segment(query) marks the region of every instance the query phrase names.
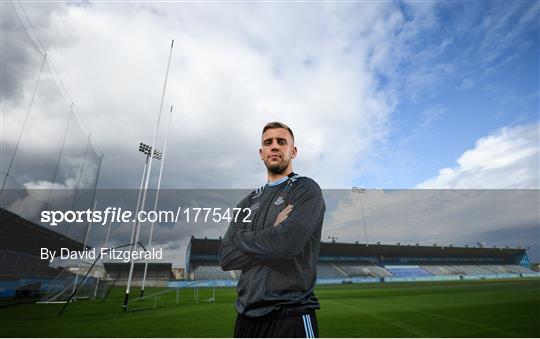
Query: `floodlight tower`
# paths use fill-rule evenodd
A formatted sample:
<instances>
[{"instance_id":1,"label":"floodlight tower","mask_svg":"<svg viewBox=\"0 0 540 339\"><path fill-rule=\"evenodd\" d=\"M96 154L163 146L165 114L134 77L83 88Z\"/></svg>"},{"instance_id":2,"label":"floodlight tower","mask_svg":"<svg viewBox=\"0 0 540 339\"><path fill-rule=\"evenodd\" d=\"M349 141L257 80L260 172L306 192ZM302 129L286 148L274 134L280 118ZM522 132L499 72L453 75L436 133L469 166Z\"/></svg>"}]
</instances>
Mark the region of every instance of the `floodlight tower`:
<instances>
[{"instance_id":1,"label":"floodlight tower","mask_svg":"<svg viewBox=\"0 0 540 339\"><path fill-rule=\"evenodd\" d=\"M157 138L159 131L160 123L164 100L169 72L173 49L174 43L174 38L171 42L170 50L164 84L161 99L159 112L157 117L156 128L153 139L152 147L147 150L153 155L153 149L155 147ZM144 210L145 206L147 189L148 189L148 180L150 172L151 172L153 156L150 156L148 163L148 167L144 184L143 192L141 195L140 209ZM135 261L131 260L129 274L123 306L123 310L127 312L128 305L131 281L133 273L134 267L134 262ZM141 222L137 221L136 226L134 230L134 235L132 243L131 251L133 251L135 245L139 240L140 223ZM159 152L159 156L161 159L161 152Z\"/></svg>"},{"instance_id":2,"label":"floodlight tower","mask_svg":"<svg viewBox=\"0 0 540 339\"><path fill-rule=\"evenodd\" d=\"M149 169L149 165L152 158L158 160L162 160L162 152L159 151L146 144L141 142L139 145L139 151L145 154L145 164L140 188L137 202L135 218L133 225L130 244L131 244L130 252L132 253L135 248L136 244L138 240L138 233L140 225L138 218L139 211L144 208L144 203L149 177L148 173ZM133 274L134 267L134 263L132 259L131 260L130 269L127 284L126 293L123 307L126 311L128 300L129 294L129 290L131 286L131 282Z\"/></svg>"},{"instance_id":3,"label":"floodlight tower","mask_svg":"<svg viewBox=\"0 0 540 339\"><path fill-rule=\"evenodd\" d=\"M172 105L170 109L169 116L168 125L163 149L163 153L160 153L161 164L159 173L155 199L154 204L154 211L157 211L157 207L158 203L162 176L163 172L163 168L165 160L165 155L167 147L167 143L169 136L170 129L172 117L173 107ZM146 261L145 263L142 283L141 286L141 291L140 298L143 298L145 286L148 267L148 262ZM155 223L155 221L152 221L151 224L149 237L148 244L148 248L151 248L152 244L152 240Z\"/></svg>"},{"instance_id":4,"label":"floodlight tower","mask_svg":"<svg viewBox=\"0 0 540 339\"><path fill-rule=\"evenodd\" d=\"M141 181L141 186L140 186L138 198L136 208L137 214L140 208L141 198L143 189L145 185L146 176L152 147L148 145L141 142L139 145L139 151L146 155L145 160L145 164ZM134 221L131 235L130 244L133 244L134 240L135 232L136 221ZM159 160L161 159L161 152L155 150L154 153L153 158Z\"/></svg>"},{"instance_id":5,"label":"floodlight tower","mask_svg":"<svg viewBox=\"0 0 540 339\"><path fill-rule=\"evenodd\" d=\"M368 238L367 229L366 225L365 220L364 208L361 196L360 197L360 201L362 217L362 221L364 230L366 244L368 244ZM367 192L365 188L357 187L353 187L352 191L354 192L352 193L367 194Z\"/></svg>"}]
</instances>

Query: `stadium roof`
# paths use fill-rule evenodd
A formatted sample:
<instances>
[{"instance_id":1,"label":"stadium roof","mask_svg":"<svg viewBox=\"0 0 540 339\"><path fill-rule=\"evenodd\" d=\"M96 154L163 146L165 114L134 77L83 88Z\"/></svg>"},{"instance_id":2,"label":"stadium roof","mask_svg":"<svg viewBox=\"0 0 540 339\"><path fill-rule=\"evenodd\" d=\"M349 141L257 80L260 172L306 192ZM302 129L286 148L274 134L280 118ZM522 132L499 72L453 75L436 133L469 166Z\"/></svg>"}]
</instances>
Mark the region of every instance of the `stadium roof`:
<instances>
[{"instance_id":1,"label":"stadium roof","mask_svg":"<svg viewBox=\"0 0 540 339\"><path fill-rule=\"evenodd\" d=\"M38 256L42 247L46 247L50 250L55 250L59 252L62 247L72 250L82 250L85 245L66 236L27 220L18 215L4 209L0 208L0 249L7 250Z\"/></svg>"},{"instance_id":2,"label":"stadium roof","mask_svg":"<svg viewBox=\"0 0 540 339\"><path fill-rule=\"evenodd\" d=\"M380 256L391 257L470 257L482 258L483 257L511 257L523 254L526 249L506 248L491 248L469 247L439 246L401 245L375 244L359 244L337 243L322 243L320 256L373 256L378 257Z\"/></svg>"},{"instance_id":3,"label":"stadium roof","mask_svg":"<svg viewBox=\"0 0 540 339\"><path fill-rule=\"evenodd\" d=\"M527 249L511 248L489 248L471 247L439 246L401 245L377 244L368 244L321 242L320 257L424 257L464 257L487 258L506 258L524 254ZM212 256L217 256L219 247L220 240L214 239L200 239L192 238L189 247L191 251L190 255L192 260L208 258Z\"/></svg>"}]
</instances>

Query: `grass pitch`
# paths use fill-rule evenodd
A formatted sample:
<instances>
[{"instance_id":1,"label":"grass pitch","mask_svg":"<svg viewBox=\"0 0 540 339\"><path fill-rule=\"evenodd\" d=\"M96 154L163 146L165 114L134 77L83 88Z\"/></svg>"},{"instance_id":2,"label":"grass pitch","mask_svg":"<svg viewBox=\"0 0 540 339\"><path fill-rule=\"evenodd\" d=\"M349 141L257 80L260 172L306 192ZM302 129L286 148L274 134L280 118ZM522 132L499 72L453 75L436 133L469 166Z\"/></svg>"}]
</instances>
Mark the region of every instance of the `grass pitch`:
<instances>
[{"instance_id":1,"label":"grass pitch","mask_svg":"<svg viewBox=\"0 0 540 339\"><path fill-rule=\"evenodd\" d=\"M332 337L540 337L540 279L519 279L515 280L499 280L365 284L318 286L316 291L321 303L321 309L317 314L321 336ZM164 294L159 298L149 298L144 302L134 302L129 306L134 310L122 312L123 288L115 288L105 303L97 299L71 303L62 316L57 316L62 304L24 304L8 307L14 300L0 302L0 336L5 337L231 337L235 317L234 304L235 288L217 288L215 302L201 301L211 297L210 289L199 289L200 302L195 304L192 290L183 289L178 298L178 306L176 292ZM147 290L147 296L155 291ZM135 289L132 294L139 294ZM158 308L153 308L155 302Z\"/></svg>"}]
</instances>

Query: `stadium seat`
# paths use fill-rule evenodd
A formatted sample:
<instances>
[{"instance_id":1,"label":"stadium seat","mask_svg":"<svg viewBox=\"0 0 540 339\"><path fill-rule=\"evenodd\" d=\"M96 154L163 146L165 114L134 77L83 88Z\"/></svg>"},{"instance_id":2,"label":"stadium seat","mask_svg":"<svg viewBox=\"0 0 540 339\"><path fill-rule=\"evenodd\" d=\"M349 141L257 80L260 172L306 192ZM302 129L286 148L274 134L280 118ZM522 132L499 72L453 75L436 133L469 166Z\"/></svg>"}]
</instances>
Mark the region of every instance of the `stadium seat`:
<instances>
[{"instance_id":1,"label":"stadium seat","mask_svg":"<svg viewBox=\"0 0 540 339\"><path fill-rule=\"evenodd\" d=\"M393 275L393 276L398 277L423 277L432 276L432 274L421 269L420 267L416 266L395 266L391 265L393 266L385 266L385 269Z\"/></svg>"}]
</instances>

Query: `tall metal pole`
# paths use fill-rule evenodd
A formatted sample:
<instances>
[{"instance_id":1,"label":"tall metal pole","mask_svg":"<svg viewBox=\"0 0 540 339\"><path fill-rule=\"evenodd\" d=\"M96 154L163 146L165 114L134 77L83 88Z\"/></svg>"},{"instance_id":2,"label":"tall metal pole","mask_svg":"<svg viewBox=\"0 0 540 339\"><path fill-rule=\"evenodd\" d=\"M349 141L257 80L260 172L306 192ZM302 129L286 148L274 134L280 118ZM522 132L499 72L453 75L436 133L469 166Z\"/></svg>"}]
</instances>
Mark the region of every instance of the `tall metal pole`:
<instances>
[{"instance_id":1,"label":"tall metal pole","mask_svg":"<svg viewBox=\"0 0 540 339\"><path fill-rule=\"evenodd\" d=\"M158 200L159 198L160 188L163 170L166 153L167 143L169 136L170 129L172 117L173 106L171 106L170 111L168 125L164 145L161 161L159 174L156 192L156 196L154 204L154 211L157 211ZM148 266L148 262L145 262L143 277L141 288L141 293L140 297L142 298L144 295L144 291L147 272ZM152 244L152 240L155 221L152 221L151 224L149 239L147 248L150 249Z\"/></svg>"},{"instance_id":2,"label":"tall metal pole","mask_svg":"<svg viewBox=\"0 0 540 339\"><path fill-rule=\"evenodd\" d=\"M364 229L365 237L366 244L368 244L368 238L367 229L365 221L364 209L361 196L360 195L360 200L362 216L362 220ZM363 194L365 193L365 189L364 189L359 193Z\"/></svg>"},{"instance_id":3,"label":"tall metal pole","mask_svg":"<svg viewBox=\"0 0 540 339\"><path fill-rule=\"evenodd\" d=\"M163 90L161 99L160 108L157 120L156 128L153 140L147 174L144 188L142 196L141 209L144 210L148 185L148 180L151 170L153 155L157 138L162 111L164 98L166 89L172 55L174 43L174 40L172 40L170 48L170 52L167 67ZM128 310L127 309L128 303L130 290L134 267L134 261L130 259L130 269L127 284L123 307L124 311ZM131 247L131 252L132 254L136 244L139 240L140 226L140 222L141 221L137 220L135 234L135 238L133 243ZM134 217L138 220L137 216Z\"/></svg>"},{"instance_id":4,"label":"tall metal pole","mask_svg":"<svg viewBox=\"0 0 540 339\"><path fill-rule=\"evenodd\" d=\"M136 208L136 214L134 215L137 215L140 209L140 203L142 194L142 190L143 190L146 177L146 174L148 166L149 158L152 154L147 154L145 159L145 163L143 173L141 180L141 183L139 191L137 203ZM134 239L136 226L136 218L133 222L133 226L130 240L129 244L133 244L134 243Z\"/></svg>"}]
</instances>

